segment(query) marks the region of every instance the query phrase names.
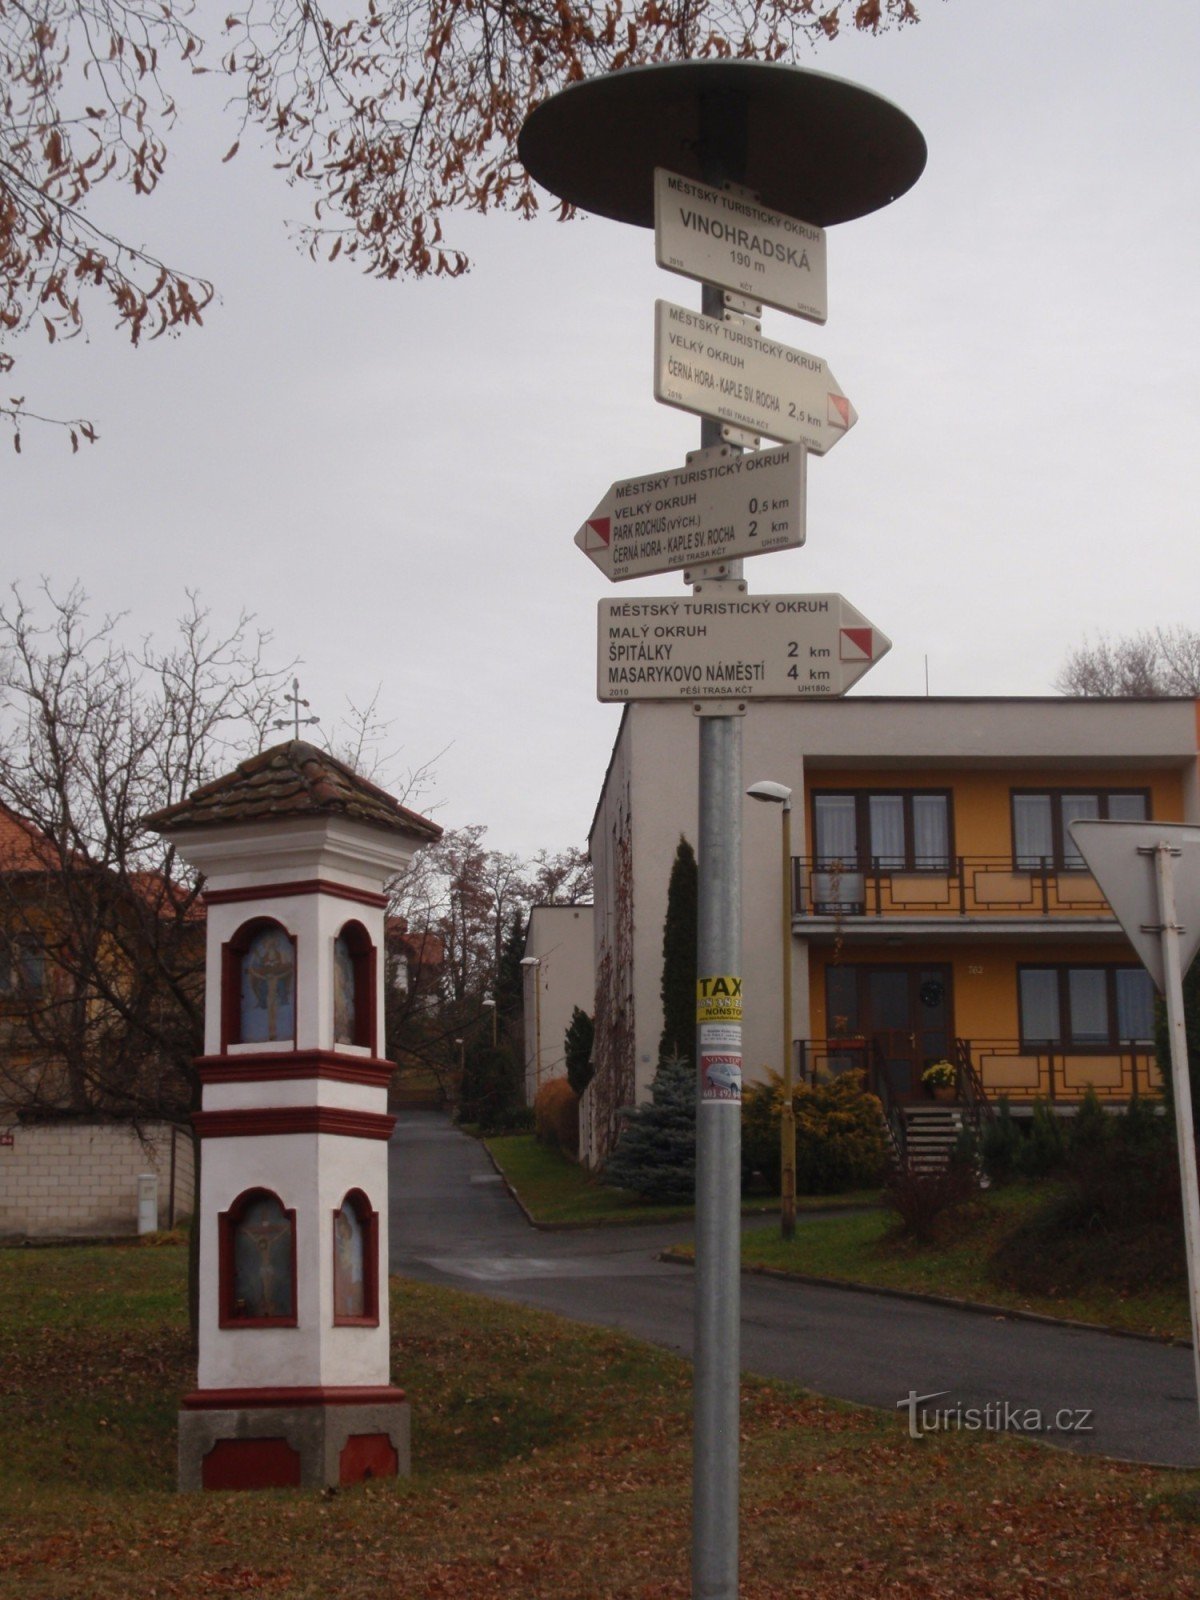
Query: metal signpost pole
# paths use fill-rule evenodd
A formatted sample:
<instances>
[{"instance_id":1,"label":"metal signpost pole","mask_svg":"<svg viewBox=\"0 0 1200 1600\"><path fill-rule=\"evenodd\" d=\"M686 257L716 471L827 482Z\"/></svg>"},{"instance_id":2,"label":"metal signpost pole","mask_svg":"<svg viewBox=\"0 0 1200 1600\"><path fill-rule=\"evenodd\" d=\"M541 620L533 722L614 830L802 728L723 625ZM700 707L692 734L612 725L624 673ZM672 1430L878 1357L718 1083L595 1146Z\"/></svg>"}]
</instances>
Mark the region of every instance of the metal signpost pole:
<instances>
[{"instance_id":1,"label":"metal signpost pole","mask_svg":"<svg viewBox=\"0 0 1200 1600\"><path fill-rule=\"evenodd\" d=\"M740 1057L742 748L740 716L699 716L698 958L696 1220L692 1571L694 1600L736 1600L738 1585L738 1534L740 1378L740 1100L705 1097L705 1055L713 1046L713 1029L721 1029L722 1052ZM718 1021L705 1004L706 985L720 979L730 993L721 995L723 1017ZM724 316L723 291L705 283L702 308L707 315ZM721 424L705 418L701 423L701 448L721 444ZM728 581L733 587L741 575L741 562L733 562Z\"/></svg>"},{"instance_id":2,"label":"metal signpost pole","mask_svg":"<svg viewBox=\"0 0 1200 1600\"><path fill-rule=\"evenodd\" d=\"M1187 1048L1179 941L1181 932L1176 916L1173 861L1181 852L1164 841L1153 846L1163 964L1163 992L1167 1014L1175 1114L1183 1204L1194 1366L1198 1405L1200 1401L1200 1287L1197 1251L1200 1246L1200 1192L1198 1188L1193 1114Z\"/></svg>"},{"instance_id":3,"label":"metal signpost pole","mask_svg":"<svg viewBox=\"0 0 1200 1600\"><path fill-rule=\"evenodd\" d=\"M868 89L788 66L750 61L683 61L627 69L570 85L533 110L522 128L517 149L528 173L558 198L583 210L639 226L655 226L662 265L702 281L702 316L664 303L656 310L655 397L701 416L701 450L715 452L766 434L823 454L853 425L856 414L821 360L761 338L744 311L761 300L817 321L825 320L824 227L874 211L910 189L925 165L925 140L909 118ZM744 590L739 555L803 543L803 457L778 486L756 491L746 468L742 498L731 482L711 504L683 483L680 494L638 479L614 485L575 541L614 580L676 568L682 555L707 549L719 559L696 557L694 586L715 604L705 615L727 650L727 659L675 660L675 642L651 645L632 631L633 601L622 622L600 623L600 699L692 698L699 718L696 1251L692 1600L737 1600L740 1334L741 892L741 724L747 684L782 699L838 694L888 647L864 619L842 619L829 641L809 641L802 674L797 635L764 647L717 624L734 618L773 615L773 604L734 606ZM811 607L798 599L783 609L794 620L815 610L828 626L845 603L831 595ZM759 544L759 493L771 506ZM657 632L681 643L693 630L663 628ZM718 478L710 456L697 471ZM754 471L781 465L755 459Z\"/></svg>"}]
</instances>

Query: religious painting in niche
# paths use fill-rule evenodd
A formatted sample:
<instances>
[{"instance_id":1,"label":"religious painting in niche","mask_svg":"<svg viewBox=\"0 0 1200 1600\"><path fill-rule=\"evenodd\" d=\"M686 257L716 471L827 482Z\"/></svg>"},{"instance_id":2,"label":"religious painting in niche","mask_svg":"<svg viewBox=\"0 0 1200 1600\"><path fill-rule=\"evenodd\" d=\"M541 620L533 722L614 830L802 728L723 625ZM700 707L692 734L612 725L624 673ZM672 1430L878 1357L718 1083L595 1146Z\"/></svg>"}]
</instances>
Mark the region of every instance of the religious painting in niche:
<instances>
[{"instance_id":1,"label":"religious painting in niche","mask_svg":"<svg viewBox=\"0 0 1200 1600\"><path fill-rule=\"evenodd\" d=\"M253 934L241 958L240 1038L243 1043L293 1039L295 1025L295 952L291 939L279 924L269 924Z\"/></svg>"},{"instance_id":2,"label":"religious painting in niche","mask_svg":"<svg viewBox=\"0 0 1200 1600\"><path fill-rule=\"evenodd\" d=\"M334 940L334 1043L358 1044L358 1021L356 987L357 972L356 953L347 935L344 931Z\"/></svg>"},{"instance_id":3,"label":"religious painting in niche","mask_svg":"<svg viewBox=\"0 0 1200 1600\"><path fill-rule=\"evenodd\" d=\"M346 1194L341 1206L333 1215L333 1320L336 1325L353 1324L378 1327L380 1321L378 1264L379 1246L378 1217L365 1193L358 1188Z\"/></svg>"},{"instance_id":4,"label":"religious painting in niche","mask_svg":"<svg viewBox=\"0 0 1200 1600\"><path fill-rule=\"evenodd\" d=\"M232 1254L232 1280L229 1307L231 1319L252 1321L295 1317L294 1253L294 1221L274 1194L258 1190L230 1215Z\"/></svg>"},{"instance_id":5,"label":"religious painting in niche","mask_svg":"<svg viewBox=\"0 0 1200 1600\"><path fill-rule=\"evenodd\" d=\"M361 1318L367 1315L366 1269L367 1229L354 1196L347 1196L334 1218L334 1313L336 1319Z\"/></svg>"}]
</instances>

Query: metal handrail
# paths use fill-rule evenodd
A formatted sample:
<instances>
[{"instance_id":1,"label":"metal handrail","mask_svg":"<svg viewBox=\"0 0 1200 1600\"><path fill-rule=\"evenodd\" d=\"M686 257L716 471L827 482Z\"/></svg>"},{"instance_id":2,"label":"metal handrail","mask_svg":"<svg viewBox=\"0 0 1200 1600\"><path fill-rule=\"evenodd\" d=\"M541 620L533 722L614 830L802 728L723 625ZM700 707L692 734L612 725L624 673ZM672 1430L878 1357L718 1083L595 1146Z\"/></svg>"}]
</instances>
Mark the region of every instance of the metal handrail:
<instances>
[{"instance_id":1,"label":"metal handrail","mask_svg":"<svg viewBox=\"0 0 1200 1600\"><path fill-rule=\"evenodd\" d=\"M877 856L863 862L808 856L793 857L793 913L798 916L865 916L1006 914L1021 917L1090 914L1108 919L1114 915L1089 872L1059 866L1048 858L1040 858L1037 865L1009 856L918 857L902 867Z\"/></svg>"},{"instance_id":2,"label":"metal handrail","mask_svg":"<svg viewBox=\"0 0 1200 1600\"><path fill-rule=\"evenodd\" d=\"M982 1132L983 1124L995 1120L996 1112L989 1099L981 1078L974 1065L969 1041L956 1038L954 1044L957 1094L974 1126L977 1136Z\"/></svg>"}]
</instances>

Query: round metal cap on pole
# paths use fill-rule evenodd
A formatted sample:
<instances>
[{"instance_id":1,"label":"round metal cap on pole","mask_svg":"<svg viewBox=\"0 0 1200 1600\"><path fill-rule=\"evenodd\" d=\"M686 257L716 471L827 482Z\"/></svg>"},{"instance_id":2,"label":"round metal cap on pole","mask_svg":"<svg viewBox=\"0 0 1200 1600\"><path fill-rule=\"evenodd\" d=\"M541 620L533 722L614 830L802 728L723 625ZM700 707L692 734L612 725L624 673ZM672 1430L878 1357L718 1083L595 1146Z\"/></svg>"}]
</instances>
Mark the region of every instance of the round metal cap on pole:
<instances>
[{"instance_id":1,"label":"round metal cap on pole","mask_svg":"<svg viewBox=\"0 0 1200 1600\"><path fill-rule=\"evenodd\" d=\"M714 165L728 165L724 177L753 191L763 204L819 227L859 218L897 199L915 184L926 164L927 148L920 130L903 111L872 91L834 76L781 64L706 60L635 67L568 86L541 104L527 118L518 141L518 156L532 177L555 196L587 212L644 227L654 226L653 172L659 166L687 178L713 183Z\"/></svg>"}]
</instances>

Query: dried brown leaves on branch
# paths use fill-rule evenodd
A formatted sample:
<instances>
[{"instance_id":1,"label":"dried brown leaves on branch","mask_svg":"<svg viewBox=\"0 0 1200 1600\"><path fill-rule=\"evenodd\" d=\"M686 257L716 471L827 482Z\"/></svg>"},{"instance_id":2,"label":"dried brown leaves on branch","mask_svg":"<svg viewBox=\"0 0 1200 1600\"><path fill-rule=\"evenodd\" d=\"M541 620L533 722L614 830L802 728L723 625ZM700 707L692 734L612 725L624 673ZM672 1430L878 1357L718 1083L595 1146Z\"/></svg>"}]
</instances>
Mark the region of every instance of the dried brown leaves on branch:
<instances>
[{"instance_id":1,"label":"dried brown leaves on branch","mask_svg":"<svg viewBox=\"0 0 1200 1600\"><path fill-rule=\"evenodd\" d=\"M181 97L193 73L219 70L233 82L237 130L225 160L236 154L246 127L257 124L276 147L277 163L290 183L313 190L313 216L301 233L312 256L349 258L374 277L460 275L470 263L443 231L447 210L505 208L532 216L538 201L515 155L516 136L530 108L568 83L625 67L684 58L742 57L781 60L847 26L871 32L917 20L914 0L692 0L368 0L364 11L327 13L310 0L258 0L213 23L185 0L0 0L0 380L12 374L12 343L38 329L52 342L79 334L102 304L133 343L199 324L214 288L201 277L175 268L104 224L104 186L123 185L142 198L153 194L164 175ZM0 392L0 416L10 423L19 450L21 421L36 419L21 397ZM73 444L96 437L90 423L67 421Z\"/></svg>"}]
</instances>

